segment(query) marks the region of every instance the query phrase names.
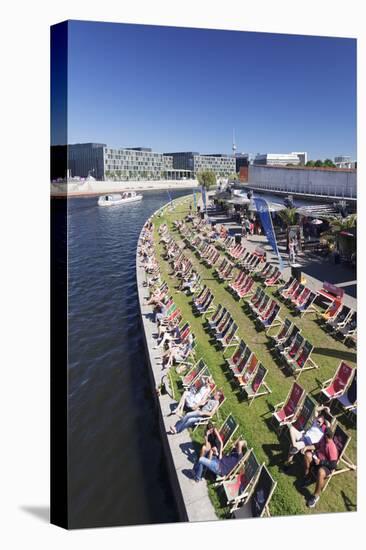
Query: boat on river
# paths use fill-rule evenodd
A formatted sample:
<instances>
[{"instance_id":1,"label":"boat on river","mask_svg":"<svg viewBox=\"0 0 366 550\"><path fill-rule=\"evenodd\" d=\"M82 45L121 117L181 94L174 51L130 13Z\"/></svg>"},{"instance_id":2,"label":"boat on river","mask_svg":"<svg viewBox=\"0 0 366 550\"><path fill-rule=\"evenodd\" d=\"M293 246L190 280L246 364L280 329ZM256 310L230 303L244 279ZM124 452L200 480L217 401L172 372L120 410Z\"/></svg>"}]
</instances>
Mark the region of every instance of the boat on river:
<instances>
[{"instance_id":1,"label":"boat on river","mask_svg":"<svg viewBox=\"0 0 366 550\"><path fill-rule=\"evenodd\" d=\"M138 194L133 191L129 192L125 192L121 194L117 193L109 194L99 197L98 202L98 206L109 206L107 207L114 206L134 202L142 200L143 196L142 194Z\"/></svg>"}]
</instances>

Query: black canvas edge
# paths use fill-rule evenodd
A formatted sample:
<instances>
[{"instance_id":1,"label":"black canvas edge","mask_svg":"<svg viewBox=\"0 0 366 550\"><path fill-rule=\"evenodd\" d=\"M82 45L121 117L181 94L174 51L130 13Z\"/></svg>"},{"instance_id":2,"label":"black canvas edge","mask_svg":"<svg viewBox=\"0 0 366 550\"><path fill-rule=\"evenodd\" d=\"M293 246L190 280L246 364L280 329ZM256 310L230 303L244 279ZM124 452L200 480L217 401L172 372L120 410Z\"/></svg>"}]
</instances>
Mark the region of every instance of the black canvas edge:
<instances>
[{"instance_id":1,"label":"black canvas edge","mask_svg":"<svg viewBox=\"0 0 366 550\"><path fill-rule=\"evenodd\" d=\"M51 412L50 425L50 523L65 528L69 528L68 505L68 437L67 390L68 386L67 361L68 357L67 344L68 337L67 314L67 198L57 199L50 197L51 257L51 318L50 395L51 399L50 408ZM60 167L66 176L67 170L67 106L68 42L68 22L62 22L51 27L51 80L50 100L51 108L51 144L62 144L61 153L58 158L58 171ZM55 159L51 158L51 179L55 169Z\"/></svg>"}]
</instances>

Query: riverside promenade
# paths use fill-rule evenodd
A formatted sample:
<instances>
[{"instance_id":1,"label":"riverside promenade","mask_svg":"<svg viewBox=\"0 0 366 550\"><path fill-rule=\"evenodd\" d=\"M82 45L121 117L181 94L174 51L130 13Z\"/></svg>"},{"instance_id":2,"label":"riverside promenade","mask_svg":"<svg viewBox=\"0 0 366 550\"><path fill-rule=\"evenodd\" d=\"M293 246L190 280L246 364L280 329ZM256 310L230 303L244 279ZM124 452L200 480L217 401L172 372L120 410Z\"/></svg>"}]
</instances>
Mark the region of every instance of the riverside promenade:
<instances>
[{"instance_id":1,"label":"riverside promenade","mask_svg":"<svg viewBox=\"0 0 366 550\"><path fill-rule=\"evenodd\" d=\"M198 186L197 180L157 180L135 181L119 181L121 182L108 181L86 180L78 182L60 183L51 183L51 197L56 198L61 198L66 196L71 197L96 196L111 193L121 193L127 191L131 191L140 192L154 190L178 190L185 189L189 190Z\"/></svg>"},{"instance_id":2,"label":"riverside promenade","mask_svg":"<svg viewBox=\"0 0 366 550\"><path fill-rule=\"evenodd\" d=\"M218 519L208 494L207 486L204 482L196 483L191 476L191 472L196 456L194 452L193 443L187 430L173 436L168 433L171 425L175 423L178 418L170 413L177 403L170 395L166 394L158 397L161 415L161 434L171 475L171 480L178 504L182 503L184 508L181 512L182 521L206 521ZM156 345L156 325L153 319L153 308L149 305L145 305L145 298L149 297L148 287L143 285L147 278L145 272L141 265L139 254L140 243L138 243L136 259L136 270L138 294L148 360L156 390L159 387L166 372L162 370L157 351L153 349Z\"/></svg>"}]
</instances>

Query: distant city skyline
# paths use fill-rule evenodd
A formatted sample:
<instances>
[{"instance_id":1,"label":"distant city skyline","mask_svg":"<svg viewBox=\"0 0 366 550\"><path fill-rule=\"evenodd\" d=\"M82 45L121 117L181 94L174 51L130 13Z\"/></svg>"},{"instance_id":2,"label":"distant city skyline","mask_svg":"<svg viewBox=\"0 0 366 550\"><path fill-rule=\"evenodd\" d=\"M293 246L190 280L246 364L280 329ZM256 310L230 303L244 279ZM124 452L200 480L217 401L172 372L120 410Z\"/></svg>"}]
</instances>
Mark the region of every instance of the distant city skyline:
<instances>
[{"instance_id":1,"label":"distant city skyline","mask_svg":"<svg viewBox=\"0 0 366 550\"><path fill-rule=\"evenodd\" d=\"M345 154L356 160L356 40L352 39L138 25L71 21L69 26L68 101L68 143L101 142L113 147L149 147L158 152L181 151L197 151L203 154L218 153L232 154L233 127L237 153L285 153L293 151L308 151L308 159L323 159ZM57 144L57 134L53 134L52 143Z\"/></svg>"}]
</instances>

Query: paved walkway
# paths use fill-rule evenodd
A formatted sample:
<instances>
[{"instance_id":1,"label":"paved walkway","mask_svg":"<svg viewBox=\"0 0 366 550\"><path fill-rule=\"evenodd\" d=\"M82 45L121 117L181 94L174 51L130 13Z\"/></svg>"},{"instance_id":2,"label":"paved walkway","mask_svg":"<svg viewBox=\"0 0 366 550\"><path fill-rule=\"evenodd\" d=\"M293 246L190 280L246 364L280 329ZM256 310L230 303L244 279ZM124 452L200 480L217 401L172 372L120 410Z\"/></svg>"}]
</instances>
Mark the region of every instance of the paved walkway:
<instances>
[{"instance_id":1,"label":"paved walkway","mask_svg":"<svg viewBox=\"0 0 366 550\"><path fill-rule=\"evenodd\" d=\"M199 521L218 520L209 497L206 482L196 483L191 477L191 471L196 458L192 442L187 430L175 435L168 434L170 426L180 419L175 415L171 415L172 408L178 403L168 395L161 395L159 399L168 445L189 521ZM162 376L166 373L158 362L158 351L152 348L157 345L155 336L157 332L156 326L153 320L152 307L145 305L144 298L149 296L148 288L143 285L146 279L145 273L141 266L138 255L136 264L138 291L142 318L150 363L156 387L160 386Z\"/></svg>"},{"instance_id":2,"label":"paved walkway","mask_svg":"<svg viewBox=\"0 0 366 550\"><path fill-rule=\"evenodd\" d=\"M298 255L297 261L301 266L301 270L305 277L306 283L312 290L317 291L321 289L324 281L334 284L344 289L345 293L343 302L348 306L357 311L357 301L356 297L357 283L355 279L355 271L351 268L346 267L341 264L333 264L328 260L319 256ZM242 238L242 243L246 245L249 250L254 250L258 245L266 250L268 261L275 265L279 264L278 258L269 244L265 235L253 235L246 238ZM288 261L288 253L280 251L284 263L283 278L287 281L291 275L291 267ZM226 223L223 219L220 223L226 225ZM232 223L228 221L229 227Z\"/></svg>"}]
</instances>

